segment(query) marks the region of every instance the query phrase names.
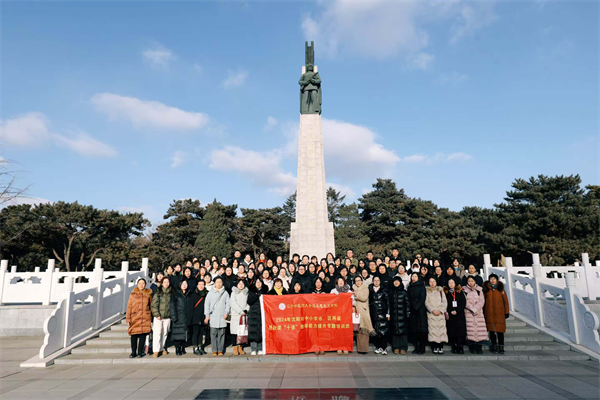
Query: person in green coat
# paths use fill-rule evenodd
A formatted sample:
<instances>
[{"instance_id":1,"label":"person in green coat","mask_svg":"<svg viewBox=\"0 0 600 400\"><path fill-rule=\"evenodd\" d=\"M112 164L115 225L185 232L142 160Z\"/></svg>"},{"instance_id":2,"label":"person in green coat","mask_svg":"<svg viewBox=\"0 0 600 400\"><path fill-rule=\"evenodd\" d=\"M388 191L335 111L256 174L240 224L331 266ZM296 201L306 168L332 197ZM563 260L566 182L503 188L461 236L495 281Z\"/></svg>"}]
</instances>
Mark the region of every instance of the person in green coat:
<instances>
[{"instance_id":1,"label":"person in green coat","mask_svg":"<svg viewBox=\"0 0 600 400\"><path fill-rule=\"evenodd\" d=\"M170 285L170 280L168 277L164 277L161 282L161 286L154 295L152 299L151 307L153 319L152 331L153 333L153 357L156 358L162 355L169 354L165 347L167 337L171 323L170 305L172 292L172 289Z\"/></svg>"}]
</instances>

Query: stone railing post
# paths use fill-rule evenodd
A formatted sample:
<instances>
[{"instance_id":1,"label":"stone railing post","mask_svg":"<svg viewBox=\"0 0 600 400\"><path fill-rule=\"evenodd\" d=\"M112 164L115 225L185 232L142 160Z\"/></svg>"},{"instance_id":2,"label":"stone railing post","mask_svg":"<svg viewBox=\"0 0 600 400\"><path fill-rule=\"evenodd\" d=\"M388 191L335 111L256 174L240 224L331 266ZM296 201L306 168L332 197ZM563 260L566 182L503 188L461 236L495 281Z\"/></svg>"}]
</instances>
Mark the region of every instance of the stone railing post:
<instances>
[{"instance_id":1,"label":"stone railing post","mask_svg":"<svg viewBox=\"0 0 600 400\"><path fill-rule=\"evenodd\" d=\"M65 322L63 342L63 348L68 347L71 343L72 334L73 316L74 307L75 303L74 284L74 278L72 277L65 278L65 283L67 286L67 290L65 316Z\"/></svg>"},{"instance_id":2,"label":"stone railing post","mask_svg":"<svg viewBox=\"0 0 600 400\"><path fill-rule=\"evenodd\" d=\"M539 261L539 254L533 254L533 263L532 267L533 273L533 291L534 299L535 315L537 324L543 327L544 326L543 303L543 294L540 288L540 282L542 278L542 267Z\"/></svg>"},{"instance_id":3,"label":"stone railing post","mask_svg":"<svg viewBox=\"0 0 600 400\"><path fill-rule=\"evenodd\" d=\"M125 314L127 309L127 305L129 293L129 271L128 273L129 267L129 262L127 261L123 261L122 263L122 267L121 269L123 273L123 290L122 309L122 313Z\"/></svg>"},{"instance_id":4,"label":"stone railing post","mask_svg":"<svg viewBox=\"0 0 600 400\"><path fill-rule=\"evenodd\" d=\"M18 266L14 265L12 266L11 267L10 273L11 272L13 274L15 274L17 271L17 267Z\"/></svg>"},{"instance_id":5,"label":"stone railing post","mask_svg":"<svg viewBox=\"0 0 600 400\"><path fill-rule=\"evenodd\" d=\"M582 260L587 288L588 298L590 300L596 300L599 294L598 291L598 278L595 269L590 262L588 253L582 253Z\"/></svg>"},{"instance_id":6,"label":"stone railing post","mask_svg":"<svg viewBox=\"0 0 600 400\"><path fill-rule=\"evenodd\" d=\"M565 274L565 289L566 305L569 329L570 337L571 341L576 344L580 344L580 339L578 323L577 318L577 313L575 301L574 296L574 292L578 291L576 290L575 272L569 272Z\"/></svg>"},{"instance_id":7,"label":"stone railing post","mask_svg":"<svg viewBox=\"0 0 600 400\"><path fill-rule=\"evenodd\" d=\"M142 264L141 271L145 272L144 273L144 278L146 279L148 287L149 287L150 284L149 279L149 258L143 258L142 260Z\"/></svg>"},{"instance_id":8,"label":"stone railing post","mask_svg":"<svg viewBox=\"0 0 600 400\"><path fill-rule=\"evenodd\" d=\"M46 281L45 284L46 295L44 297L43 305L50 305L52 299L52 295L54 288L54 279L53 275L55 271L55 259L49 259L48 261L47 268L43 282Z\"/></svg>"},{"instance_id":9,"label":"stone railing post","mask_svg":"<svg viewBox=\"0 0 600 400\"><path fill-rule=\"evenodd\" d=\"M484 256L483 271L482 276L484 280L488 280L487 279L489 275L489 271L488 268L492 266L491 263L491 259L489 254L484 254Z\"/></svg>"},{"instance_id":10,"label":"stone railing post","mask_svg":"<svg viewBox=\"0 0 600 400\"><path fill-rule=\"evenodd\" d=\"M511 278L513 265L512 257L505 257L505 277L506 281L505 284L505 288L509 302L509 308L511 312L514 311L513 282Z\"/></svg>"},{"instance_id":11,"label":"stone railing post","mask_svg":"<svg viewBox=\"0 0 600 400\"><path fill-rule=\"evenodd\" d=\"M96 259L96 264L94 270L94 280L96 284L97 290L96 302L95 313L95 320L94 324L93 329L98 329L101 325L102 321L102 317L103 309L102 311L103 295L103 278L104 270L100 267L101 263L101 259Z\"/></svg>"},{"instance_id":12,"label":"stone railing post","mask_svg":"<svg viewBox=\"0 0 600 400\"><path fill-rule=\"evenodd\" d=\"M8 266L8 260L1 260L0 263L0 307L3 303L2 302L6 277Z\"/></svg>"}]
</instances>

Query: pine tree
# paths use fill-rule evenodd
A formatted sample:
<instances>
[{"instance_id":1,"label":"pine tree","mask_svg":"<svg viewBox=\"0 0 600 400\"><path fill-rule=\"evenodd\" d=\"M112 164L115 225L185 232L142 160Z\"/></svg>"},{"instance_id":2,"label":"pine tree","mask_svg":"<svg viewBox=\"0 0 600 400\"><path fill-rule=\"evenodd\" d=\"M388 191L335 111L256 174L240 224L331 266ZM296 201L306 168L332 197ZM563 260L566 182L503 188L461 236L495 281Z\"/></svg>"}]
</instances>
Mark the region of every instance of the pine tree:
<instances>
[{"instance_id":1,"label":"pine tree","mask_svg":"<svg viewBox=\"0 0 600 400\"><path fill-rule=\"evenodd\" d=\"M347 250L351 250L362 258L370 248L368 236L364 232L364 224L361 219L356 203L351 203L353 204L340 206L337 226L334 232L335 237L336 255L343 257Z\"/></svg>"},{"instance_id":2,"label":"pine tree","mask_svg":"<svg viewBox=\"0 0 600 400\"><path fill-rule=\"evenodd\" d=\"M235 226L235 220L237 216L237 205L226 206L215 200L213 202L206 205L205 210L204 217L199 227L199 232L195 244L196 249L198 250L199 254L206 258L211 258L212 256L223 257L230 257L233 252L233 239L232 232Z\"/></svg>"}]
</instances>

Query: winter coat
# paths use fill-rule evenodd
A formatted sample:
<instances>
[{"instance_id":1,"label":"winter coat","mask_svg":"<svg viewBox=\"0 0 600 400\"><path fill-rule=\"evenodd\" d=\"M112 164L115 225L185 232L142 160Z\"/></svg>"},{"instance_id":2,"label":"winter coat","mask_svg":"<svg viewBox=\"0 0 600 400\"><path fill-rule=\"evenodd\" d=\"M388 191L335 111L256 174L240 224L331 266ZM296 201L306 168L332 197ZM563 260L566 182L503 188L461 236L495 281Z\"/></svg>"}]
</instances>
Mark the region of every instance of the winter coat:
<instances>
[{"instance_id":1,"label":"winter coat","mask_svg":"<svg viewBox=\"0 0 600 400\"><path fill-rule=\"evenodd\" d=\"M421 333L428 333L427 310L425 306L426 294L425 286L422 280L416 282L412 282L408 288L407 292L409 296L410 313L409 318L409 328L410 332Z\"/></svg>"},{"instance_id":2,"label":"winter coat","mask_svg":"<svg viewBox=\"0 0 600 400\"><path fill-rule=\"evenodd\" d=\"M437 286L440 287L444 287L446 282L445 283L446 278L445 274L443 274L439 276L435 274L430 275L434 278L435 278Z\"/></svg>"},{"instance_id":3,"label":"winter coat","mask_svg":"<svg viewBox=\"0 0 600 400\"><path fill-rule=\"evenodd\" d=\"M394 275L397 276L401 278L404 287L408 292L408 288L410 284L410 276L409 274L405 272L404 275L400 275L398 274Z\"/></svg>"},{"instance_id":4,"label":"winter coat","mask_svg":"<svg viewBox=\"0 0 600 400\"><path fill-rule=\"evenodd\" d=\"M274 287L270 289L267 294L270 295L278 295ZM288 293L288 291L284 288L282 288L282 295L287 295Z\"/></svg>"},{"instance_id":5,"label":"winter coat","mask_svg":"<svg viewBox=\"0 0 600 400\"><path fill-rule=\"evenodd\" d=\"M490 282L486 281L483 286L483 291L485 298L484 313L487 331L505 333L506 331L506 319L509 314L509 308L508 299L502 282L498 281L496 289L492 289Z\"/></svg>"},{"instance_id":6,"label":"winter coat","mask_svg":"<svg viewBox=\"0 0 600 400\"><path fill-rule=\"evenodd\" d=\"M141 290L137 287L135 287L129 296L126 313L126 321L129 325L128 332L129 335L142 334L149 333L152 329L152 315L151 311L152 295L152 289L147 289Z\"/></svg>"},{"instance_id":7,"label":"winter coat","mask_svg":"<svg viewBox=\"0 0 600 400\"><path fill-rule=\"evenodd\" d=\"M181 282L186 281L188 284L188 289L186 289L190 292L194 292L197 286L197 279L192 276L189 278L183 276L180 283L181 285Z\"/></svg>"},{"instance_id":8,"label":"winter coat","mask_svg":"<svg viewBox=\"0 0 600 400\"><path fill-rule=\"evenodd\" d=\"M459 264L458 270L455 270L455 274L458 278L462 279L465 275L467 271L464 266L465 265Z\"/></svg>"},{"instance_id":9,"label":"winter coat","mask_svg":"<svg viewBox=\"0 0 600 400\"><path fill-rule=\"evenodd\" d=\"M259 292L255 289L248 292L247 303L250 307L248 313L248 341L251 342L262 343L262 318L261 311L260 298L264 293L263 291Z\"/></svg>"},{"instance_id":10,"label":"winter coat","mask_svg":"<svg viewBox=\"0 0 600 400\"><path fill-rule=\"evenodd\" d=\"M391 333L395 335L408 335L408 325L410 304L409 303L409 296L403 285L396 287L392 282L388 295L389 303L390 325Z\"/></svg>"},{"instance_id":11,"label":"winter coat","mask_svg":"<svg viewBox=\"0 0 600 400\"><path fill-rule=\"evenodd\" d=\"M170 307L170 302L173 290L170 286L166 289L160 287L155 294L152 299L152 314L154 318L168 319L171 318Z\"/></svg>"},{"instance_id":12,"label":"winter coat","mask_svg":"<svg viewBox=\"0 0 600 400\"><path fill-rule=\"evenodd\" d=\"M169 278L170 282L170 286L175 290L179 289L179 285L181 281L182 277L182 276L181 272L178 273L174 272L173 275L168 275L167 277Z\"/></svg>"},{"instance_id":13,"label":"winter coat","mask_svg":"<svg viewBox=\"0 0 600 400\"><path fill-rule=\"evenodd\" d=\"M382 337L386 336L388 332L388 321L389 309L388 292L386 287L382 286L381 285L377 291L374 290L374 285L369 285L369 301L371 321L374 329L377 336Z\"/></svg>"},{"instance_id":14,"label":"winter coat","mask_svg":"<svg viewBox=\"0 0 600 400\"><path fill-rule=\"evenodd\" d=\"M447 287L443 288L446 295L447 303L447 310L449 318L446 322L448 337L467 337L467 332L465 316L466 297L461 286L460 285L455 288L454 297ZM453 301L456 301L457 306L453 307ZM456 315L452 315L452 311L456 311Z\"/></svg>"},{"instance_id":15,"label":"winter coat","mask_svg":"<svg viewBox=\"0 0 600 400\"><path fill-rule=\"evenodd\" d=\"M191 292L188 289L185 294L180 290L176 290L171 297L170 309L171 311L171 324L172 334L171 339L174 341L187 341L188 335L187 329L188 325L188 320L187 313L188 309L187 304L187 299Z\"/></svg>"},{"instance_id":16,"label":"winter coat","mask_svg":"<svg viewBox=\"0 0 600 400\"><path fill-rule=\"evenodd\" d=\"M355 303L356 308L361 317L360 326L360 331L366 334L370 335L374 335L374 329L372 324L370 315L369 298L369 286L364 284L359 287L353 286L354 293Z\"/></svg>"},{"instance_id":17,"label":"winter coat","mask_svg":"<svg viewBox=\"0 0 600 400\"><path fill-rule=\"evenodd\" d=\"M190 294L187 298L188 311L187 312L187 325L200 325L204 324L204 307L208 290L206 289L199 291L196 289L190 292Z\"/></svg>"},{"instance_id":18,"label":"winter coat","mask_svg":"<svg viewBox=\"0 0 600 400\"><path fill-rule=\"evenodd\" d=\"M425 305L428 312L427 316L428 328L428 341L430 342L439 343L448 342L448 339L446 327L446 322L444 313L447 311L447 300L442 287L435 286L437 287L428 287L427 290ZM433 314L433 311L438 311L442 314L436 316Z\"/></svg>"},{"instance_id":19,"label":"winter coat","mask_svg":"<svg viewBox=\"0 0 600 400\"><path fill-rule=\"evenodd\" d=\"M294 283L296 280L300 281L303 289L303 292L308 293L312 292L314 288L313 283L313 279L311 275L307 272L306 271L303 275L297 274L295 275L290 284L290 292L292 291Z\"/></svg>"},{"instance_id":20,"label":"winter coat","mask_svg":"<svg viewBox=\"0 0 600 400\"><path fill-rule=\"evenodd\" d=\"M232 290L230 301L231 310L230 333L233 335L237 335L241 315L246 313L250 308L247 303L248 293L248 288L246 287L241 291L236 285Z\"/></svg>"},{"instance_id":21,"label":"winter coat","mask_svg":"<svg viewBox=\"0 0 600 400\"><path fill-rule=\"evenodd\" d=\"M230 310L230 296L223 286L220 290L214 289L208 293L205 303L205 317L211 318L209 322L211 328L224 328L227 326L227 322L223 317L228 314Z\"/></svg>"},{"instance_id":22,"label":"winter coat","mask_svg":"<svg viewBox=\"0 0 600 400\"><path fill-rule=\"evenodd\" d=\"M468 273L462 278L462 286L465 287L469 284L468 283L467 280L469 276L473 276L478 286L483 287L483 279L477 272L473 274L472 275Z\"/></svg>"},{"instance_id":23,"label":"winter coat","mask_svg":"<svg viewBox=\"0 0 600 400\"><path fill-rule=\"evenodd\" d=\"M232 292L232 288L236 286L238 281L237 276L233 275L228 276L224 274L222 277L223 279L223 286L229 294L230 296Z\"/></svg>"},{"instance_id":24,"label":"winter coat","mask_svg":"<svg viewBox=\"0 0 600 400\"><path fill-rule=\"evenodd\" d=\"M478 342L484 341L488 339L483 309L485 302L485 297L480 286L476 285L472 288L468 286L463 288L466 296L465 316L467 331L467 338L469 341Z\"/></svg>"}]
</instances>

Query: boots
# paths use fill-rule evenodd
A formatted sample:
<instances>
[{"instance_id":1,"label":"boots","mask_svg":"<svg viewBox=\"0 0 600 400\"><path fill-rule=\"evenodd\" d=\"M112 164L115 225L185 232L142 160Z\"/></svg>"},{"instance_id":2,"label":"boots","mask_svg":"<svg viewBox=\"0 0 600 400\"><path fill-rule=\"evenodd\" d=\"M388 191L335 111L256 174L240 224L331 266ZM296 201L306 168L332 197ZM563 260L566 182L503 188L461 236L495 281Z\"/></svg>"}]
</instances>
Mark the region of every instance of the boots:
<instances>
[{"instance_id":1,"label":"boots","mask_svg":"<svg viewBox=\"0 0 600 400\"><path fill-rule=\"evenodd\" d=\"M494 354L497 353L498 349L497 351L497 346L494 344L493 343L490 347L490 352Z\"/></svg>"},{"instance_id":2,"label":"boots","mask_svg":"<svg viewBox=\"0 0 600 400\"><path fill-rule=\"evenodd\" d=\"M180 349L180 353L183 355L186 354L185 348L185 344L182 344Z\"/></svg>"},{"instance_id":3,"label":"boots","mask_svg":"<svg viewBox=\"0 0 600 400\"><path fill-rule=\"evenodd\" d=\"M464 354L464 349L462 344L460 345L458 345L457 348L458 350L458 354Z\"/></svg>"},{"instance_id":4,"label":"boots","mask_svg":"<svg viewBox=\"0 0 600 400\"><path fill-rule=\"evenodd\" d=\"M482 344L477 344L477 354L483 354L482 348Z\"/></svg>"},{"instance_id":5,"label":"boots","mask_svg":"<svg viewBox=\"0 0 600 400\"><path fill-rule=\"evenodd\" d=\"M425 342L421 342L420 345L420 349L418 354L423 355L421 354L425 354L426 345Z\"/></svg>"},{"instance_id":6,"label":"boots","mask_svg":"<svg viewBox=\"0 0 600 400\"><path fill-rule=\"evenodd\" d=\"M197 356L200 356L201 354L199 350L199 347L194 347L193 350L193 354Z\"/></svg>"},{"instance_id":7,"label":"boots","mask_svg":"<svg viewBox=\"0 0 600 400\"><path fill-rule=\"evenodd\" d=\"M238 356L239 354L238 346L233 346L233 354L234 356Z\"/></svg>"},{"instance_id":8,"label":"boots","mask_svg":"<svg viewBox=\"0 0 600 400\"><path fill-rule=\"evenodd\" d=\"M180 345L176 345L175 348L176 352L176 356L182 356L181 350L181 346Z\"/></svg>"},{"instance_id":9,"label":"boots","mask_svg":"<svg viewBox=\"0 0 600 400\"><path fill-rule=\"evenodd\" d=\"M472 343L468 345L469 349L469 351L471 354L475 354L476 353L475 348L475 344L472 344Z\"/></svg>"},{"instance_id":10,"label":"boots","mask_svg":"<svg viewBox=\"0 0 600 400\"><path fill-rule=\"evenodd\" d=\"M498 348L498 354L505 354L504 345L499 345Z\"/></svg>"},{"instance_id":11,"label":"boots","mask_svg":"<svg viewBox=\"0 0 600 400\"><path fill-rule=\"evenodd\" d=\"M420 343L418 342L416 342L414 346L414 350L410 353L415 354L419 354L420 347Z\"/></svg>"},{"instance_id":12,"label":"boots","mask_svg":"<svg viewBox=\"0 0 600 400\"><path fill-rule=\"evenodd\" d=\"M241 346L238 346L239 350L239 354L241 355L245 355L247 353L243 350L243 346L239 345Z\"/></svg>"},{"instance_id":13,"label":"boots","mask_svg":"<svg viewBox=\"0 0 600 400\"><path fill-rule=\"evenodd\" d=\"M452 346L452 348L451 353L453 354L457 354L458 352L457 347L458 347L457 345L453 343Z\"/></svg>"}]
</instances>

